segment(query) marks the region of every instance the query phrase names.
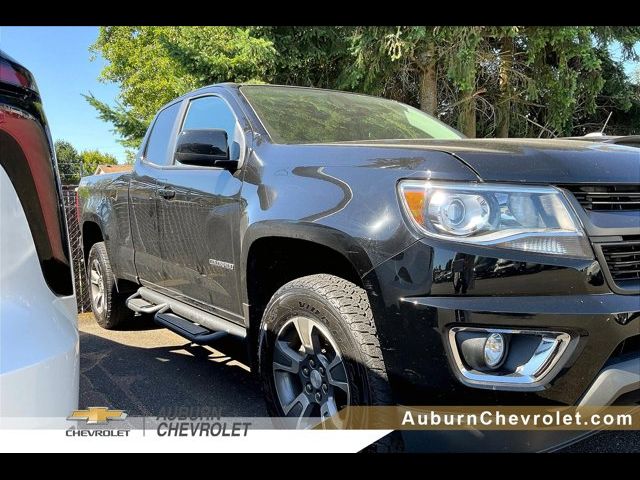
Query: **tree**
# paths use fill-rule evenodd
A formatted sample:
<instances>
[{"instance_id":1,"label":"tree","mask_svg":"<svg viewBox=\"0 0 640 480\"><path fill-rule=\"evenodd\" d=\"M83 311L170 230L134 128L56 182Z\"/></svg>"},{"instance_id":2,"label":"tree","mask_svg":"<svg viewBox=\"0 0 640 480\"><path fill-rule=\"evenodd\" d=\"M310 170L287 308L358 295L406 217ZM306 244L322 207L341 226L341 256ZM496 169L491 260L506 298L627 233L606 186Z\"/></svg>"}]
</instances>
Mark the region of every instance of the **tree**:
<instances>
[{"instance_id":1,"label":"tree","mask_svg":"<svg viewBox=\"0 0 640 480\"><path fill-rule=\"evenodd\" d=\"M603 72L603 51L609 59L608 46L618 41L626 58L634 58L633 44L640 39L638 27L362 27L352 36L355 61L351 88L401 99L441 118L457 127L469 136L544 136L567 135L574 131L575 120L595 113L603 98L600 94L605 86L607 72ZM619 102L616 108L630 108ZM399 95L390 86L399 87Z\"/></svg>"},{"instance_id":2,"label":"tree","mask_svg":"<svg viewBox=\"0 0 640 480\"><path fill-rule=\"evenodd\" d=\"M460 27L459 31L448 29L448 45L458 44L456 49L448 55L449 65L447 72L448 77L453 84L458 97L458 106L459 110L457 126L467 137L476 137L476 96L478 91L476 83L477 75L477 64L479 56L480 43L483 39L483 32L482 27Z\"/></svg>"},{"instance_id":3,"label":"tree","mask_svg":"<svg viewBox=\"0 0 640 480\"><path fill-rule=\"evenodd\" d=\"M392 97L418 106L425 112L436 115L450 112L455 124L469 136L475 136L476 98L477 94L476 75L480 46L487 29L483 27L438 27L415 26L411 27L361 27L352 38L356 69L351 78L351 88Z\"/></svg>"},{"instance_id":4,"label":"tree","mask_svg":"<svg viewBox=\"0 0 640 480\"><path fill-rule=\"evenodd\" d=\"M345 75L349 72L353 58L349 50L351 43L350 37L354 31L354 27L298 26L273 26L271 27L254 27L250 30L252 35L263 39L269 42L273 49L273 57L270 61L268 71L263 72L262 79L279 84L287 84L318 87L323 88L340 88L345 80Z\"/></svg>"},{"instance_id":5,"label":"tree","mask_svg":"<svg viewBox=\"0 0 640 480\"><path fill-rule=\"evenodd\" d=\"M261 80L269 69L275 53L269 40L252 36L249 29L239 27L112 26L100 28L99 37L91 48L94 53L99 53L108 61L99 78L103 81L116 83L121 87L117 104L113 107L88 94L86 98L98 111L99 118L113 124L115 132L121 137L122 144L136 150L151 120L160 107L171 100L191 90L211 83L233 81Z\"/></svg>"},{"instance_id":6,"label":"tree","mask_svg":"<svg viewBox=\"0 0 640 480\"><path fill-rule=\"evenodd\" d=\"M602 130L610 114L612 114L604 133L624 135L640 131L640 119L636 116L640 102L638 87L629 81L625 73L622 62L614 61L606 50L597 52L599 58L602 75L604 82L603 86L595 100L596 108L592 112L578 111L573 115L573 133L579 135Z\"/></svg>"},{"instance_id":7,"label":"tree","mask_svg":"<svg viewBox=\"0 0 640 480\"><path fill-rule=\"evenodd\" d=\"M118 163L116 157L108 153L104 153L94 149L82 151L79 155L83 167L84 175L93 175L99 165L115 165Z\"/></svg>"},{"instance_id":8,"label":"tree","mask_svg":"<svg viewBox=\"0 0 640 480\"><path fill-rule=\"evenodd\" d=\"M62 140L57 140L54 144L58 168L62 184L65 185L76 185L83 173L82 168L82 162L80 156L75 148L68 141Z\"/></svg>"},{"instance_id":9,"label":"tree","mask_svg":"<svg viewBox=\"0 0 640 480\"><path fill-rule=\"evenodd\" d=\"M126 150L125 153L125 161L124 163L128 165L132 165L135 163L136 159L136 152L132 150Z\"/></svg>"},{"instance_id":10,"label":"tree","mask_svg":"<svg viewBox=\"0 0 640 480\"><path fill-rule=\"evenodd\" d=\"M416 104L424 111L431 114L436 114L438 107L438 77L437 66L444 47L444 36L438 27L400 27L376 26L358 28L352 37L352 50L355 60L349 80L348 86L353 89L373 94L386 96L409 103Z\"/></svg>"},{"instance_id":11,"label":"tree","mask_svg":"<svg viewBox=\"0 0 640 480\"><path fill-rule=\"evenodd\" d=\"M177 33L173 39L167 37L162 40L164 49L171 59L176 62L181 72L187 72L193 83L198 86L222 82L261 82L269 75L276 53L270 40L253 35L251 29L235 27L180 27Z\"/></svg>"},{"instance_id":12,"label":"tree","mask_svg":"<svg viewBox=\"0 0 640 480\"><path fill-rule=\"evenodd\" d=\"M632 46L640 39L640 27L547 27L527 26L463 27L445 26L279 27L103 27L93 49L109 61L100 78L120 84L122 94L114 108L89 95L88 100L98 109L100 117L112 123L126 146L136 147L155 113L164 103L193 88L220 81L261 81L348 90L383 96L415 105L463 131L468 136L549 136L568 135L581 131L583 123L599 120L604 110L616 110L615 118L623 118L625 109L635 109L638 93L611 62L610 46L617 43L625 58L638 58Z\"/></svg>"},{"instance_id":13,"label":"tree","mask_svg":"<svg viewBox=\"0 0 640 480\"><path fill-rule=\"evenodd\" d=\"M110 154L101 152L95 149L85 150L79 153L75 147L69 142L64 140L57 140L54 145L60 177L63 185L77 185L81 177L94 174L98 165L115 165L118 163L116 157Z\"/></svg>"},{"instance_id":14,"label":"tree","mask_svg":"<svg viewBox=\"0 0 640 480\"><path fill-rule=\"evenodd\" d=\"M498 72L498 91L495 109L496 136L504 138L509 136L511 113L511 105L514 100L513 95L513 75L515 55L515 38L518 32L518 27L497 27L493 33L494 40L495 44L494 48L497 52Z\"/></svg>"}]
</instances>

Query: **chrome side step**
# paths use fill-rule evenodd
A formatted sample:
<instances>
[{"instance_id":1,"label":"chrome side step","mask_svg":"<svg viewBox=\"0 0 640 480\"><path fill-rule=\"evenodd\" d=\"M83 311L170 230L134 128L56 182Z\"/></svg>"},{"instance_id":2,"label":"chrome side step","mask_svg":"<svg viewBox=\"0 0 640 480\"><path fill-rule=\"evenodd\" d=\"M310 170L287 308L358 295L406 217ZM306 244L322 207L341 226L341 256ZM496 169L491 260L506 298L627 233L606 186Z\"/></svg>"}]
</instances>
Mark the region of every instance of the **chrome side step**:
<instances>
[{"instance_id":1,"label":"chrome side step","mask_svg":"<svg viewBox=\"0 0 640 480\"><path fill-rule=\"evenodd\" d=\"M246 328L242 325L237 324L216 315L199 309L145 287L141 287L136 294L147 304L141 307L151 311L145 313L160 313L164 315L166 312L170 312L176 316L205 329L212 333L226 333L241 338L245 338L247 334ZM133 306L140 307L135 301ZM147 307L147 305L153 305L153 307Z\"/></svg>"},{"instance_id":2,"label":"chrome side step","mask_svg":"<svg viewBox=\"0 0 640 480\"><path fill-rule=\"evenodd\" d=\"M168 305L165 303L157 304L151 303L141 297L139 291L128 297L125 303L128 308L133 311L137 313L144 314L153 314L159 312L163 312L168 309Z\"/></svg>"},{"instance_id":3,"label":"chrome side step","mask_svg":"<svg viewBox=\"0 0 640 480\"><path fill-rule=\"evenodd\" d=\"M201 326L172 313L156 313L154 317L155 322L194 343L201 344L206 344L214 341L226 336L227 332L221 331L213 332Z\"/></svg>"}]
</instances>

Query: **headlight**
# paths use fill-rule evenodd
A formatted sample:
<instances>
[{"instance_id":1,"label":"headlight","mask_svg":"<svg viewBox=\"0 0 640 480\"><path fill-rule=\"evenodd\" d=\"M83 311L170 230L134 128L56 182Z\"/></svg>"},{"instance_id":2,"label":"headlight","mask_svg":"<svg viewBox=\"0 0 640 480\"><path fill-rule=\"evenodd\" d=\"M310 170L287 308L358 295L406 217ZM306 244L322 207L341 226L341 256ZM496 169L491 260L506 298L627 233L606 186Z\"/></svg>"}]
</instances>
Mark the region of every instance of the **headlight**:
<instances>
[{"instance_id":1,"label":"headlight","mask_svg":"<svg viewBox=\"0 0 640 480\"><path fill-rule=\"evenodd\" d=\"M559 190L552 187L535 187L493 184L457 184L426 181L406 180L399 183L399 191L403 207L417 228L429 236L462 242L538 253L592 259L593 255L579 222Z\"/></svg>"}]
</instances>

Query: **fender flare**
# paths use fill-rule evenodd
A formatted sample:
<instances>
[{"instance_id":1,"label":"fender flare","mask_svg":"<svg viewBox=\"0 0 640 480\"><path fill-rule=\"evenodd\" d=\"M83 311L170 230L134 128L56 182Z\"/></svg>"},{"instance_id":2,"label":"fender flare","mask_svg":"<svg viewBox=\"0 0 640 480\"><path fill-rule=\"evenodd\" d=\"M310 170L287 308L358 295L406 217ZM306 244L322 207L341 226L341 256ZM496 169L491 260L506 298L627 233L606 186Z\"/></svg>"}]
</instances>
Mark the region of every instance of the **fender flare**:
<instances>
[{"instance_id":1,"label":"fender flare","mask_svg":"<svg viewBox=\"0 0 640 480\"><path fill-rule=\"evenodd\" d=\"M283 220L268 220L251 225L246 231L242 241L240 259L241 284L244 286L243 291L244 300L246 303L247 266L249 253L253 244L257 241L264 238L278 238L308 241L331 249L343 256L352 266L360 278L364 277L373 267L370 257L356 239L344 232L334 228L312 223L305 223Z\"/></svg>"},{"instance_id":2,"label":"fender flare","mask_svg":"<svg viewBox=\"0 0 640 480\"><path fill-rule=\"evenodd\" d=\"M105 236L105 231L102 219L101 220L100 216L93 212L84 212L80 220L79 226L81 237L83 237L84 233L84 228L85 224L89 222L94 223L98 226L102 234L103 241L106 241L107 239ZM82 243L84 249L84 237Z\"/></svg>"}]
</instances>

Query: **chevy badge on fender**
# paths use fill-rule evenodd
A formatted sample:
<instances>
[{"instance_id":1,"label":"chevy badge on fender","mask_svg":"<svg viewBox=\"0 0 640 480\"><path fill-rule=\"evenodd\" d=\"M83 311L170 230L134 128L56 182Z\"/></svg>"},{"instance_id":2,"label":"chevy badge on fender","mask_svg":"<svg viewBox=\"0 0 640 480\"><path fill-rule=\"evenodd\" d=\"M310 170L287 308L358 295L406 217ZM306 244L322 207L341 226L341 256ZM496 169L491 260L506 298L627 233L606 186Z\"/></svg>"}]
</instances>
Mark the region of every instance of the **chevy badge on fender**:
<instances>
[{"instance_id":1,"label":"chevy badge on fender","mask_svg":"<svg viewBox=\"0 0 640 480\"><path fill-rule=\"evenodd\" d=\"M234 270L234 264L232 263L226 262L219 260L213 259L209 259L209 264L213 266L216 266L230 270Z\"/></svg>"}]
</instances>

